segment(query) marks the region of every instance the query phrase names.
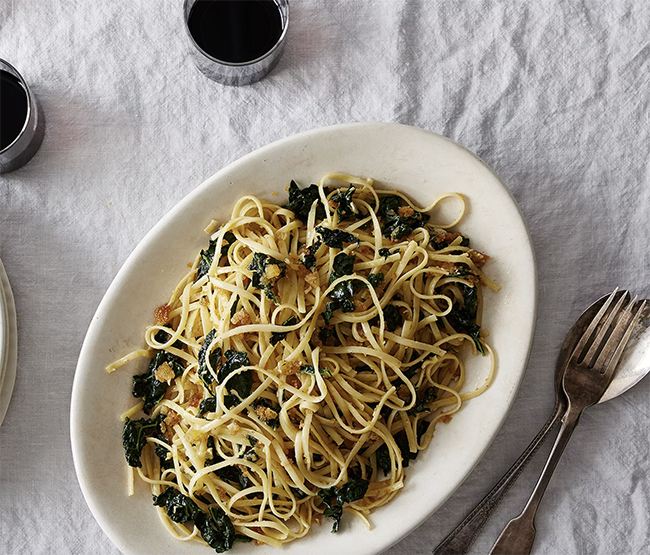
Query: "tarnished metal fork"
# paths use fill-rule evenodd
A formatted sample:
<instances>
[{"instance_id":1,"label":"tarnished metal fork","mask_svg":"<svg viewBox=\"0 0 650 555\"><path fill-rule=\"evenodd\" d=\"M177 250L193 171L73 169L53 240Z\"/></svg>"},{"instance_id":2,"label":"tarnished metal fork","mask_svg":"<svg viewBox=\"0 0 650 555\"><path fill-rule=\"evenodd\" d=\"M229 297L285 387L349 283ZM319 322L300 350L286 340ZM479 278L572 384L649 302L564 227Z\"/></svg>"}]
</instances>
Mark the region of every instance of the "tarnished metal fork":
<instances>
[{"instance_id":1,"label":"tarnished metal fork","mask_svg":"<svg viewBox=\"0 0 650 555\"><path fill-rule=\"evenodd\" d=\"M621 296L607 317L607 310L614 300L616 292L614 292L605 303L585 332L574 349L568 362L562 383L568 402L568 408L561 422L561 429L540 477L529 500L521 514L508 523L492 548L490 555L525 555L531 552L536 532L534 524L535 514L558 462L584 409L597 403L611 382L616 367L647 302L633 300L624 308L627 296ZM601 320L606 316L605 322L601 325Z\"/></svg>"}]
</instances>

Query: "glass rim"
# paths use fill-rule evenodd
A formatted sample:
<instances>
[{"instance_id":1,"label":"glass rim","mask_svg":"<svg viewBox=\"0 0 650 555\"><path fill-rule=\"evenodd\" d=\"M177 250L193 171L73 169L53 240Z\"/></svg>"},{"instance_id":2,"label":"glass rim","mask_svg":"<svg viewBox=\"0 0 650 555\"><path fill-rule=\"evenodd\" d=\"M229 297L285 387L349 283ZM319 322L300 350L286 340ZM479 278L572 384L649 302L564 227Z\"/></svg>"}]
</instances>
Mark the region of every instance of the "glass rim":
<instances>
[{"instance_id":1,"label":"glass rim","mask_svg":"<svg viewBox=\"0 0 650 555\"><path fill-rule=\"evenodd\" d=\"M282 25L282 32L274 45L261 56L252 60L245 62L229 62L216 58L208 53L197 44L189 29L188 22L188 18L189 14L184 15L184 28L193 46L204 56L210 60L221 65L233 67L246 67L254 65L272 55L282 44L286 36L289 23L289 0L284 0L286 8L286 17L283 18ZM184 12L187 11L189 4L198 2L200 0L184 0ZM278 0L272 0L279 10L281 10Z\"/></svg>"},{"instance_id":2,"label":"glass rim","mask_svg":"<svg viewBox=\"0 0 650 555\"><path fill-rule=\"evenodd\" d=\"M21 130L13 141L3 149L0 150L0 155L8 151L21 139L28 127L32 112L32 102L29 88L26 83L21 74L17 71L15 67L4 59L0 58L0 70L5 70L8 68L8 72L18 79L26 94L27 100L27 111L24 123Z\"/></svg>"}]
</instances>

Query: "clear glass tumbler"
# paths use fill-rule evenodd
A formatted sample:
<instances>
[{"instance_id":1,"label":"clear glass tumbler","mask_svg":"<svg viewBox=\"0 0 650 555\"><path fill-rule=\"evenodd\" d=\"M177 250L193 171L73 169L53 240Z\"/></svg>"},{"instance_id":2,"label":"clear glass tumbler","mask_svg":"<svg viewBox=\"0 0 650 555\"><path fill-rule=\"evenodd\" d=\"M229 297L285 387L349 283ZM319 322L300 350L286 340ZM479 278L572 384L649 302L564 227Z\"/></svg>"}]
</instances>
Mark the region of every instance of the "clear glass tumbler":
<instances>
[{"instance_id":1,"label":"clear glass tumbler","mask_svg":"<svg viewBox=\"0 0 650 555\"><path fill-rule=\"evenodd\" d=\"M25 115L24 124L20 127L15 128L17 133L11 135L9 139L4 136L0 142L0 174L7 173L19 168L28 162L38 150L43 140L45 122L42 110L35 96L17 70L9 63L0 58L0 71L5 72L5 75L0 75L0 102L1 106L0 117L15 119L16 114ZM17 109L13 106L7 104L12 96L23 91L26 97L26 112L21 107L15 112L9 112ZM0 122L0 129L5 131L11 127L7 122Z\"/></svg>"},{"instance_id":2,"label":"clear glass tumbler","mask_svg":"<svg viewBox=\"0 0 650 555\"><path fill-rule=\"evenodd\" d=\"M190 46L189 50L191 58L200 71L213 80L222 84L237 86L251 84L263 78L276 66L282 54L285 44L289 20L289 5L288 0L184 0L184 16L185 28ZM193 8L197 7L196 11L213 8L215 4L220 2L224 5L240 2L240 7L246 2L259 5L264 3L273 5L278 9L280 18L279 22L281 26L277 40L262 52L257 54L254 58L235 62L221 59L216 52L209 52L199 44L201 40L196 35L196 29L192 24L191 16L196 17L197 13L192 13ZM252 26L248 25L255 22L242 22L241 18L233 17L229 21L219 22L223 25L228 25L227 29L236 37L245 43L249 39L254 39L254 36L237 36L237 33L249 33ZM227 51L229 45L222 42L222 48Z\"/></svg>"}]
</instances>

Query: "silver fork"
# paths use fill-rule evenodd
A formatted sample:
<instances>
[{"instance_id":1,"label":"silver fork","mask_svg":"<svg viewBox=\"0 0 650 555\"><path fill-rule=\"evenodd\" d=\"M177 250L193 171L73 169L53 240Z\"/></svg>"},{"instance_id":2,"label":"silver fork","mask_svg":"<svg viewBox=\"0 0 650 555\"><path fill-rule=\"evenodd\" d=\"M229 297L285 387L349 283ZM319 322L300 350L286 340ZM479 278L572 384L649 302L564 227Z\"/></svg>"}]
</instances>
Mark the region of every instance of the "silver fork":
<instances>
[{"instance_id":1,"label":"silver fork","mask_svg":"<svg viewBox=\"0 0 650 555\"><path fill-rule=\"evenodd\" d=\"M547 486L573 431L577 425L581 414L586 408L597 403L607 388L614 374L616 367L647 302L633 300L623 309L627 296L621 296L605 320L604 324L600 324L614 298L613 293L586 330L573 351L567 365L562 384L568 403L568 408L562 419L560 431L546 464L530 498L521 514L508 523L492 548L490 555L527 555L532 548L536 532L534 524L535 515Z\"/></svg>"}]
</instances>

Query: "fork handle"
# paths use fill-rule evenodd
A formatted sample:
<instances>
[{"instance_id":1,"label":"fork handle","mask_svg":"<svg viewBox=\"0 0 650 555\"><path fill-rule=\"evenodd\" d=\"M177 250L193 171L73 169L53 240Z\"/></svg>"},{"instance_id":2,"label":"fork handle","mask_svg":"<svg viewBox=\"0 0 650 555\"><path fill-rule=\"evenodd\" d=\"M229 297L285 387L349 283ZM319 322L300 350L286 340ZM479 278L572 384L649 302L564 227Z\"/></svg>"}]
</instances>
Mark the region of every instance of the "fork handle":
<instances>
[{"instance_id":1,"label":"fork handle","mask_svg":"<svg viewBox=\"0 0 650 555\"><path fill-rule=\"evenodd\" d=\"M505 495L553 429L562 415L566 412L566 403L558 402L554 408L554 412L525 450L494 487L453 531L437 546L431 555L463 555L467 553L477 537Z\"/></svg>"},{"instance_id":2,"label":"fork handle","mask_svg":"<svg viewBox=\"0 0 650 555\"><path fill-rule=\"evenodd\" d=\"M582 410L569 407L562 420L561 429L538 481L525 507L520 515L509 522L506 526L490 551L490 555L528 555L532 548L536 533L534 521L537 510L554 471L575 428L578 423Z\"/></svg>"}]
</instances>

